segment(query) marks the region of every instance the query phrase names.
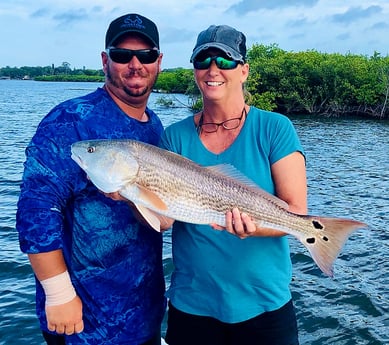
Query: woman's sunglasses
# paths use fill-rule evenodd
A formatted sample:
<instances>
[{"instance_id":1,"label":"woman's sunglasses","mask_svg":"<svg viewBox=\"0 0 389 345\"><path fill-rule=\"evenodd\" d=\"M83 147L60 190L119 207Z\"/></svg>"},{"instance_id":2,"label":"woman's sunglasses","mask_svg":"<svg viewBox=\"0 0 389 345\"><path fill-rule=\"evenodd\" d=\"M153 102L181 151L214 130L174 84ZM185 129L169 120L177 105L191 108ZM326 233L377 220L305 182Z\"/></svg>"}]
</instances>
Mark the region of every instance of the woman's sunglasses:
<instances>
[{"instance_id":1,"label":"woman's sunglasses","mask_svg":"<svg viewBox=\"0 0 389 345\"><path fill-rule=\"evenodd\" d=\"M155 62L158 58L160 54L160 51L156 49L149 49L133 50L121 48L107 48L106 52L112 61L116 63L125 64L130 62L135 55L141 64L150 64Z\"/></svg>"},{"instance_id":2,"label":"woman's sunglasses","mask_svg":"<svg viewBox=\"0 0 389 345\"><path fill-rule=\"evenodd\" d=\"M239 61L231 60L224 57L218 56L209 56L203 59L201 57L194 60L193 63L194 68L200 70L204 70L209 68L213 60L214 61L215 61L217 67L224 70L235 69L240 63Z\"/></svg>"}]
</instances>

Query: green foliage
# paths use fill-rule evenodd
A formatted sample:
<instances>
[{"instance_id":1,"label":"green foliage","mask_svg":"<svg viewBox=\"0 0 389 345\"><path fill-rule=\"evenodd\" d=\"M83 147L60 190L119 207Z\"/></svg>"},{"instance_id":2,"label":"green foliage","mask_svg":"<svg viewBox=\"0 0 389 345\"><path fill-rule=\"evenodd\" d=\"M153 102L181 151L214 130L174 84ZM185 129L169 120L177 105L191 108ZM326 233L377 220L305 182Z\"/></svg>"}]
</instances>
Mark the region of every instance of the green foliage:
<instances>
[{"instance_id":1,"label":"green foliage","mask_svg":"<svg viewBox=\"0 0 389 345\"><path fill-rule=\"evenodd\" d=\"M254 45L248 52L248 61L250 65L250 73L246 87L248 91L252 96L252 104L265 109L278 111L282 113L291 114L307 113L314 114L341 115L353 114L381 117L389 117L387 103L389 91L389 57L383 58L377 53L372 57L348 54L344 55L320 53L314 50L302 52L285 52L275 45L266 46L262 45Z\"/></svg>"},{"instance_id":2,"label":"green foliage","mask_svg":"<svg viewBox=\"0 0 389 345\"><path fill-rule=\"evenodd\" d=\"M71 74L73 75L67 74L69 75L48 75L37 77L36 76L35 80L40 81L50 81L69 82L104 82L104 77L96 75L77 75Z\"/></svg>"},{"instance_id":3,"label":"green foliage","mask_svg":"<svg viewBox=\"0 0 389 345\"><path fill-rule=\"evenodd\" d=\"M195 84L193 76L193 71L191 70L180 68L175 69L165 70L159 74L155 87L157 90L170 93L180 93L184 94L191 95L196 93L197 87ZM197 94L199 93L197 90Z\"/></svg>"},{"instance_id":4,"label":"green foliage","mask_svg":"<svg viewBox=\"0 0 389 345\"><path fill-rule=\"evenodd\" d=\"M248 103L263 109L288 114L354 115L359 115L389 118L389 56L384 57L375 52L372 57L348 54L347 55L322 53L312 50L301 52L288 52L281 49L276 45L265 45L255 44L248 51L248 61L250 65L250 72L245 87L246 99ZM13 79L20 79L26 77L37 80L58 81L104 81L103 70L71 69L69 63L65 62L61 66L31 67L12 68L8 66L0 69L0 77L9 77ZM191 69L178 68L165 70L161 72L154 87L156 91L168 93L181 93L189 96L191 109L198 110L202 109L202 100ZM166 106L172 106L169 100L162 98L160 102Z\"/></svg>"},{"instance_id":5,"label":"green foliage","mask_svg":"<svg viewBox=\"0 0 389 345\"><path fill-rule=\"evenodd\" d=\"M171 98L167 97L158 97L156 101L156 104L166 107L174 107L175 103L174 102Z\"/></svg>"},{"instance_id":6,"label":"green foliage","mask_svg":"<svg viewBox=\"0 0 389 345\"><path fill-rule=\"evenodd\" d=\"M0 77L6 77L12 79L31 79L43 81L97 81L99 82L104 81L104 74L102 70L80 69L70 69L70 64L64 61L61 66L54 67L54 65L42 67L39 66L35 67L6 67L0 68Z\"/></svg>"},{"instance_id":7,"label":"green foliage","mask_svg":"<svg viewBox=\"0 0 389 345\"><path fill-rule=\"evenodd\" d=\"M198 97L194 97L192 100L192 109L197 112L199 111L203 108L203 104L202 99L199 95Z\"/></svg>"},{"instance_id":8,"label":"green foliage","mask_svg":"<svg viewBox=\"0 0 389 345\"><path fill-rule=\"evenodd\" d=\"M8 77L12 79L21 79L27 76L32 79L33 79L37 76L45 75L48 74L52 74L52 69L50 66L40 67L29 67L25 66L20 68L7 66L0 69L0 76L3 77Z\"/></svg>"},{"instance_id":9,"label":"green foliage","mask_svg":"<svg viewBox=\"0 0 389 345\"><path fill-rule=\"evenodd\" d=\"M159 74L158 79L154 87L158 92L175 93L181 93L187 95L189 98L189 105L192 110L197 111L202 109L202 99L198 88L195 82L192 69L176 68L178 69L169 69L163 71ZM166 99L162 99L160 104L167 103Z\"/></svg>"}]
</instances>

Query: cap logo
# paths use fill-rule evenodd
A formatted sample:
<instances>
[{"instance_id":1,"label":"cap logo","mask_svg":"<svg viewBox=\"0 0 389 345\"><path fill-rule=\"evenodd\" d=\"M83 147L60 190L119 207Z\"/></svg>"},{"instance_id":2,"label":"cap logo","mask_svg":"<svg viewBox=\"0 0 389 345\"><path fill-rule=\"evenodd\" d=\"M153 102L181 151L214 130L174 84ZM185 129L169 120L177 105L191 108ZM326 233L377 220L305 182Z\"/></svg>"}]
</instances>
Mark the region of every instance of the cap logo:
<instances>
[{"instance_id":1,"label":"cap logo","mask_svg":"<svg viewBox=\"0 0 389 345\"><path fill-rule=\"evenodd\" d=\"M143 22L137 15L135 19L131 19L131 18L129 15L128 17L124 19L124 24L121 25L121 28L135 28L143 30L145 29L145 26L141 24L143 23Z\"/></svg>"}]
</instances>

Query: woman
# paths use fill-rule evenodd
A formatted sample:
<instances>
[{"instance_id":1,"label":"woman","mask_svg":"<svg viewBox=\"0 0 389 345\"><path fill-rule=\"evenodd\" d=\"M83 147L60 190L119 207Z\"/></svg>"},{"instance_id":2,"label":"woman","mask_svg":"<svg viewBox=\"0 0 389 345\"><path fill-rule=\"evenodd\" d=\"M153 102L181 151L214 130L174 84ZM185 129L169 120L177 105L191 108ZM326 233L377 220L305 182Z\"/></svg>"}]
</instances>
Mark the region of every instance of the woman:
<instances>
[{"instance_id":1,"label":"woman","mask_svg":"<svg viewBox=\"0 0 389 345\"><path fill-rule=\"evenodd\" d=\"M175 222L172 231L174 269L168 294L170 300L166 341L171 345L210 344L214 345L277 344L298 344L297 327L289 286L291 279L291 263L288 242L285 234L271 229L257 229L248 215L234 209L226 215L226 229L213 229L209 226ZM191 159L204 166L214 166L220 164L232 165L259 186L288 203L290 211L301 214L307 213L307 196L305 160L300 142L290 121L283 115L261 110L245 103L243 87L249 73L249 66L246 62L246 42L244 34L226 25L212 26L199 34L191 59L193 63L195 80L202 94L203 110L196 114L168 127L162 137L161 146Z\"/></svg>"}]
</instances>

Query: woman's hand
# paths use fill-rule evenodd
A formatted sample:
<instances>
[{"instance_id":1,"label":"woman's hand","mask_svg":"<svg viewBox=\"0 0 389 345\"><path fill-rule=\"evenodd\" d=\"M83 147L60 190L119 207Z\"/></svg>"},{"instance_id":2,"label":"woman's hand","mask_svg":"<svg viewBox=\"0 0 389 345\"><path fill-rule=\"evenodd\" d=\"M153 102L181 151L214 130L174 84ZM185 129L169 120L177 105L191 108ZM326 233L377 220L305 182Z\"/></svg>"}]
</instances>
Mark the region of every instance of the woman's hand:
<instances>
[{"instance_id":1,"label":"woman's hand","mask_svg":"<svg viewBox=\"0 0 389 345\"><path fill-rule=\"evenodd\" d=\"M241 213L238 208L233 208L232 211L228 211L226 214L226 231L237 236L242 239L251 236L256 232L257 228L251 218L245 213Z\"/></svg>"},{"instance_id":2,"label":"woman's hand","mask_svg":"<svg viewBox=\"0 0 389 345\"><path fill-rule=\"evenodd\" d=\"M238 208L234 208L230 211L226 211L226 226L224 227L215 224L211 224L212 228L216 230L224 230L232 234L237 236L242 239L253 236L258 237L278 237L283 236L286 234L276 229L265 228L261 228L256 225L248 214L240 212Z\"/></svg>"}]
</instances>

